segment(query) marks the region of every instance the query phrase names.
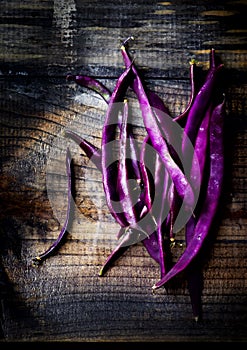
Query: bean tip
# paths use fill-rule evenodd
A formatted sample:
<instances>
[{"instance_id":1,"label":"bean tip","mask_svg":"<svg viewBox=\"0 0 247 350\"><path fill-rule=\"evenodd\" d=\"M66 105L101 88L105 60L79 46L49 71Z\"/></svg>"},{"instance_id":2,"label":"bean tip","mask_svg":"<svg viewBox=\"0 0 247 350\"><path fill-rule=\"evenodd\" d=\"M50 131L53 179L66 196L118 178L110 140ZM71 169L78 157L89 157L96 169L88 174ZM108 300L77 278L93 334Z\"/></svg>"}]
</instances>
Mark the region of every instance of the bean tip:
<instances>
[{"instance_id":1,"label":"bean tip","mask_svg":"<svg viewBox=\"0 0 247 350\"><path fill-rule=\"evenodd\" d=\"M74 76L71 74L67 74L66 76L66 80L69 81L74 80Z\"/></svg>"},{"instance_id":2,"label":"bean tip","mask_svg":"<svg viewBox=\"0 0 247 350\"><path fill-rule=\"evenodd\" d=\"M189 65L194 65L198 64L198 61L196 59L192 58L189 63L191 64Z\"/></svg>"},{"instance_id":3,"label":"bean tip","mask_svg":"<svg viewBox=\"0 0 247 350\"><path fill-rule=\"evenodd\" d=\"M157 288L156 284L152 286L152 290L153 294L154 294Z\"/></svg>"},{"instance_id":4,"label":"bean tip","mask_svg":"<svg viewBox=\"0 0 247 350\"><path fill-rule=\"evenodd\" d=\"M32 261L32 266L35 267L39 266L40 265L42 260L40 256L37 256L33 258Z\"/></svg>"},{"instance_id":5,"label":"bean tip","mask_svg":"<svg viewBox=\"0 0 247 350\"><path fill-rule=\"evenodd\" d=\"M125 39L122 45L122 46L126 47L125 46L128 42L130 40L134 40L135 39L134 36L130 36L128 37L126 38L128 39Z\"/></svg>"},{"instance_id":6,"label":"bean tip","mask_svg":"<svg viewBox=\"0 0 247 350\"><path fill-rule=\"evenodd\" d=\"M98 275L100 276L98 277L102 277L103 275L104 268L102 267L100 270Z\"/></svg>"},{"instance_id":7,"label":"bean tip","mask_svg":"<svg viewBox=\"0 0 247 350\"><path fill-rule=\"evenodd\" d=\"M195 316L194 319L197 324L199 320L199 316Z\"/></svg>"}]
</instances>

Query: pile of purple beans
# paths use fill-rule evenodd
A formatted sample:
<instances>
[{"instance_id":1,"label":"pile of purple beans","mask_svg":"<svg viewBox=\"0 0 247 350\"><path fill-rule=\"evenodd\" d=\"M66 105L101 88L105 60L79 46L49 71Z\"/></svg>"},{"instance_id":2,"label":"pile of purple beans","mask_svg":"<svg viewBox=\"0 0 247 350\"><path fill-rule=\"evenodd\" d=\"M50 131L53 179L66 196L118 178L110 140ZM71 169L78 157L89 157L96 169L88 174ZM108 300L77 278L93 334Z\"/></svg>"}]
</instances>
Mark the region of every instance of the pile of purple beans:
<instances>
[{"instance_id":1,"label":"pile of purple beans","mask_svg":"<svg viewBox=\"0 0 247 350\"><path fill-rule=\"evenodd\" d=\"M66 79L96 92L108 103L102 133L101 150L71 130L65 130L65 136L75 141L101 172L105 199L110 212L120 227L117 237L118 243L101 268L99 276L103 276L115 260L124 253L129 246L141 241L149 254L160 266L160 278L152 288L155 290L163 286L167 287L176 276L183 274L187 281L194 319L198 321L201 317L202 277L203 273L198 257L211 230L218 211L224 180L224 137L225 97L220 88L220 73L224 65L217 61L214 49L210 49L210 65L204 80L200 85L195 83L195 72L196 62L192 59L190 66L191 95L187 107L180 115L173 117L169 115L169 110L160 97L146 86L144 81L128 51L129 37L121 47L125 68L119 77L112 92L96 79L85 75L68 75ZM56 241L43 253L33 259L34 264L38 264L50 255L59 244L66 232L71 210L71 156L68 148L66 159L68 182L68 203L66 220ZM129 88L137 98L146 134L140 144L136 141L131 121L129 102L127 96ZM182 229L186 245L180 257L174 262L171 249L175 241L175 233ZM118 156L113 155L117 144Z\"/></svg>"}]
</instances>

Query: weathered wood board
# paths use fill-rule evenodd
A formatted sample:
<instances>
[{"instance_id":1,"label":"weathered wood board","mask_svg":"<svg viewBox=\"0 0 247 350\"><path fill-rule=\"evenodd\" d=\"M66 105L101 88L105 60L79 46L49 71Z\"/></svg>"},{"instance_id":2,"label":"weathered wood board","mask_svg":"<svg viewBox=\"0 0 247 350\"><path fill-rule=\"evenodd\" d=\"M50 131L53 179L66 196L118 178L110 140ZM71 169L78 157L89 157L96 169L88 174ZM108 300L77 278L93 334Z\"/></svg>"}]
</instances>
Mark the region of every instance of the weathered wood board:
<instances>
[{"instance_id":1,"label":"weathered wood board","mask_svg":"<svg viewBox=\"0 0 247 350\"><path fill-rule=\"evenodd\" d=\"M247 271L247 206L247 121L246 89L247 83L247 50L246 1L203 1L199 2L176 0L167 2L144 0L121 1L79 0L22 0L0 1L0 126L1 158L0 179L1 323L1 342L25 341L128 342L167 341L176 342L247 341L247 307L246 303ZM109 213L105 204L100 175L76 144L63 137L63 130L70 128L100 147L106 105L101 97L66 80L67 73L88 74L100 80L112 91L124 66L120 50L121 42L130 36L135 36L129 48L150 89L158 93L169 107L172 116L176 116L186 107L190 94L189 61L195 57L203 75L209 64L209 53L212 46L224 64L224 85L227 101L226 140L226 165L227 179L214 241L204 265L203 320L196 325L193 319L186 283L181 280L167 294L163 288L152 294L152 286L159 278L159 267L149 256L141 242L131 246L115 263L103 278L98 276L100 268L116 244L119 227ZM66 214L67 196L65 169L65 149L69 145L73 156L76 178L75 214L65 242L56 253L37 268L32 267L32 258L45 250L57 237ZM141 117L136 116L136 136L141 138L144 133ZM183 247L177 245L174 249L175 258L181 254Z\"/></svg>"}]
</instances>

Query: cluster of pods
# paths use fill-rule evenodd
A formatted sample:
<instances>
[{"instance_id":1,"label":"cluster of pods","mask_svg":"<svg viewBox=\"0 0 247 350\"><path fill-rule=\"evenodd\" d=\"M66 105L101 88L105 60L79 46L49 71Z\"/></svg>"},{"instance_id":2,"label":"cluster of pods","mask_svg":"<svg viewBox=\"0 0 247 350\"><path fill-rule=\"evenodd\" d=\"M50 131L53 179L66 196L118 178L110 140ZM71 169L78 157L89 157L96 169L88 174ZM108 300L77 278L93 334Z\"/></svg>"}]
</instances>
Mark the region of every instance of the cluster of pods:
<instances>
[{"instance_id":1,"label":"cluster of pods","mask_svg":"<svg viewBox=\"0 0 247 350\"><path fill-rule=\"evenodd\" d=\"M185 270L194 319L198 321L201 316L202 272L196 262L204 242L208 236L217 213L222 192L224 176L224 137L225 97L219 88L220 74L224 65L217 61L214 49L210 49L210 66L203 82L196 88L195 79L195 70L196 62L192 61L190 66L191 96L188 104L183 113L175 117L170 117L168 109L161 98L147 87L128 51L129 38L120 46L125 66L112 92L97 80L85 75L68 75L67 79L96 92L107 102L107 108L102 133L101 150L71 130L65 130L65 136L74 140L91 160L101 173L105 199L110 212L120 227L117 237L118 243L101 268L99 276L103 276L112 263L132 245L136 242L142 242L150 256L160 265L160 278L152 288L155 290L163 286L167 287L168 283ZM137 98L146 134L141 143L137 142L133 130L127 93L130 89ZM58 238L50 248L32 260L37 264L50 255L60 242L66 231L71 211L71 155L67 148L68 202L67 217ZM184 231L185 248L176 262L172 257L171 246L175 240L175 233L180 230Z\"/></svg>"}]
</instances>

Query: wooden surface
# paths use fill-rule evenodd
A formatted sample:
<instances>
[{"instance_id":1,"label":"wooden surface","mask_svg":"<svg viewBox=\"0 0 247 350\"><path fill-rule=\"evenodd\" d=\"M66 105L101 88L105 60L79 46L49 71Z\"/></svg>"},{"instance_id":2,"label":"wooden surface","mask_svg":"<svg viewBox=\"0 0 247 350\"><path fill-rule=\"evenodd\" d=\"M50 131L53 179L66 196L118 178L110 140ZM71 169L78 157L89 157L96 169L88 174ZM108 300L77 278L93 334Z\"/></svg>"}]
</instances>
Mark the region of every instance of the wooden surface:
<instances>
[{"instance_id":1,"label":"wooden surface","mask_svg":"<svg viewBox=\"0 0 247 350\"><path fill-rule=\"evenodd\" d=\"M246 1L208 1L176 0L168 2L144 0L121 1L79 0L42 0L0 1L0 85L1 165L0 182L1 316L2 342L25 341L128 342L143 341L200 342L247 341L246 297L247 277L246 271L247 225L246 205L247 129L246 117L247 51ZM118 76L124 70L120 48L121 42L132 34L136 38L131 44L131 53L151 89L159 93L174 117L185 108L190 95L189 60L195 57L203 73L208 68L209 50L213 47L224 64L224 83L227 99L227 178L218 226L215 230L215 239L204 267L203 320L198 325L193 321L186 283L178 280L177 287L167 293L162 288L153 295L151 286L159 279L159 267L148 255L141 242L130 247L108 272L105 277L98 277L99 270L108 255L117 243L116 234L119 228L105 207L100 175L87 160L76 144L69 142L75 164L76 184L76 211L72 225L60 250L37 268L32 267L32 258L43 251L56 239L65 216L66 206L66 184L64 156L67 143L62 133L65 128L71 128L99 146L106 105L96 94L66 81L67 73L91 74L112 90ZM137 117L136 136L144 132L141 120ZM174 248L174 257L180 255L182 249L179 245Z\"/></svg>"}]
</instances>

